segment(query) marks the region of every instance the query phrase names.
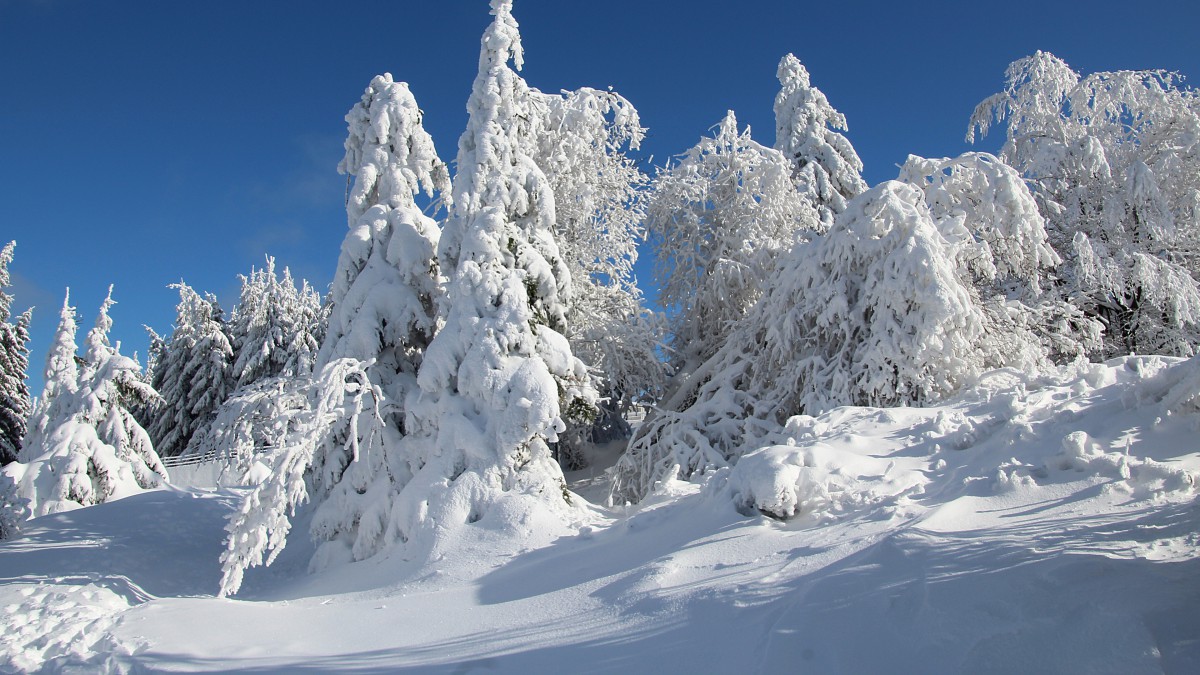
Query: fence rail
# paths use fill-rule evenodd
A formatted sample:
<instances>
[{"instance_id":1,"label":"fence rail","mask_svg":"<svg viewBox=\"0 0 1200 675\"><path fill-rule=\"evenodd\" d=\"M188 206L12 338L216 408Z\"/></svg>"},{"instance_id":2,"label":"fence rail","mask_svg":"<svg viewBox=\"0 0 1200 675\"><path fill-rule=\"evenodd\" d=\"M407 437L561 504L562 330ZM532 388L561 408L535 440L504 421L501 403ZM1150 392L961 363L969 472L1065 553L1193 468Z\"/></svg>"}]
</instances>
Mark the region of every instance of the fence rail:
<instances>
[{"instance_id":1,"label":"fence rail","mask_svg":"<svg viewBox=\"0 0 1200 675\"><path fill-rule=\"evenodd\" d=\"M163 465L169 469L174 467L189 466L206 463L228 458L232 455L227 452L219 453L214 450L200 454L181 455L162 458Z\"/></svg>"}]
</instances>

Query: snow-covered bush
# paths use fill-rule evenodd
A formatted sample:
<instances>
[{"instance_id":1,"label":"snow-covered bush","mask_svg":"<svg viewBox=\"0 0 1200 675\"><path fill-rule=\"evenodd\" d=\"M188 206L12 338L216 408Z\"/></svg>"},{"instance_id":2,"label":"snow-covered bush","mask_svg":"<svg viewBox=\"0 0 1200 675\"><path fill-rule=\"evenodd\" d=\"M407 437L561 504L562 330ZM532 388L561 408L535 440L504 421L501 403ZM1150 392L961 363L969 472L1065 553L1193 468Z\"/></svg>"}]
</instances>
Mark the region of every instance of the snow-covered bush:
<instances>
[{"instance_id":1,"label":"snow-covered bush","mask_svg":"<svg viewBox=\"0 0 1200 675\"><path fill-rule=\"evenodd\" d=\"M0 469L0 540L9 539L20 533L24 521L29 518L28 501L20 496L17 484L9 474L11 472L19 476L24 466L19 464L10 464L11 469L6 466Z\"/></svg>"},{"instance_id":2,"label":"snow-covered bush","mask_svg":"<svg viewBox=\"0 0 1200 675\"><path fill-rule=\"evenodd\" d=\"M818 227L814 212L797 191L791 182L791 166L780 152L752 141L749 131L739 132L735 115L731 110L718 126L715 137L702 139L671 167L656 177L647 214L648 228L657 245L656 275L660 288L660 302L672 310L670 324L672 359L678 373L686 374L714 354L724 342L731 329L761 295L778 256L792 245L799 233Z\"/></svg>"},{"instance_id":3,"label":"snow-covered bush","mask_svg":"<svg viewBox=\"0 0 1200 675\"><path fill-rule=\"evenodd\" d=\"M112 324L107 312L112 303L111 290L102 305L96 323L85 339L85 352L76 368L74 310L65 299L59 326L47 360L44 395L40 398L22 449L23 466L9 474L17 481L19 497L28 500L31 516L39 516L107 501L164 483L168 476L146 433L129 410L158 396L139 376L140 367L110 344L107 336Z\"/></svg>"},{"instance_id":4,"label":"snow-covered bush","mask_svg":"<svg viewBox=\"0 0 1200 675\"><path fill-rule=\"evenodd\" d=\"M791 165L793 179L797 187L817 208L822 231L829 229L835 215L845 210L847 201L868 188L861 176L863 165L852 145L839 131L847 131L847 119L830 104L824 93L811 84L809 73L794 55L788 53L779 63L777 75L781 88L775 99L776 139L774 147L785 155Z\"/></svg>"},{"instance_id":5,"label":"snow-covered bush","mask_svg":"<svg viewBox=\"0 0 1200 675\"><path fill-rule=\"evenodd\" d=\"M976 129L986 134L994 123L1006 122L1006 140L1000 155L1030 182L1048 221L1049 241L1064 260L1063 289L1087 315L1105 322L1102 356L1141 353L1191 355L1200 339L1200 222L1200 107L1196 91L1179 87L1179 75L1161 71L1100 72L1083 78L1051 53L1037 52L1008 66L1005 89L980 103L972 117L968 140L973 140Z\"/></svg>"},{"instance_id":6,"label":"snow-covered bush","mask_svg":"<svg viewBox=\"0 0 1200 675\"><path fill-rule=\"evenodd\" d=\"M22 440L26 432L28 418L32 411L32 402L26 381L29 352L29 327L32 317L31 309L18 316L15 323L9 322L13 297L4 291L11 285L8 267L12 260L16 242L11 242L0 250L0 466L14 461L19 457Z\"/></svg>"}]
</instances>

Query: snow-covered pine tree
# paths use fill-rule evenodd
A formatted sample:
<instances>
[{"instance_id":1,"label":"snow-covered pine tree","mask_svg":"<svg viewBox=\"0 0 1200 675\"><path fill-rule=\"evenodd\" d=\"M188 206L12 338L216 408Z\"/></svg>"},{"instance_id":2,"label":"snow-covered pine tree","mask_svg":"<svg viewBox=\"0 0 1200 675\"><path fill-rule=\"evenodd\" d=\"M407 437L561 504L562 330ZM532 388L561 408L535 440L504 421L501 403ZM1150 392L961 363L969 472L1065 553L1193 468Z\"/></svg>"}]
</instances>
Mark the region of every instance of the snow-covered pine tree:
<instances>
[{"instance_id":1,"label":"snow-covered pine tree","mask_svg":"<svg viewBox=\"0 0 1200 675\"><path fill-rule=\"evenodd\" d=\"M980 103L972 118L967 140L973 140L977 129L985 135L993 124L1006 121L1006 140L1000 155L1030 181L1047 221L1051 244L1066 262L1062 275L1065 292L1090 316L1105 322L1103 357L1134 352L1191 355L1200 343L1200 158L1200 98L1194 90L1179 87L1179 75L1161 71L1125 71L1096 73L1082 78L1059 58L1041 51L1008 66L1005 89Z\"/></svg>"},{"instance_id":2,"label":"snow-covered pine tree","mask_svg":"<svg viewBox=\"0 0 1200 675\"><path fill-rule=\"evenodd\" d=\"M460 142L453 211L439 243L438 262L450 281L438 309L444 326L430 342L417 374L418 389L406 396L404 436L384 419L391 414L381 389L368 374L374 363L358 357L402 346L368 341L331 347L310 393L310 418L301 413L297 427L284 433L275 469L260 483L231 522L221 593L237 592L245 568L271 560L283 546L291 524L287 513L309 498L309 482L333 486L313 519L314 535L325 539L312 564L319 566L369 555L390 541L407 542L413 555L434 554L442 535L457 525L487 519L500 529L514 530L528 509L563 504L566 494L561 472L547 446L564 427L561 409L591 410L595 399L584 368L560 332L570 294L569 278L554 241L553 192L531 156L543 118L538 96L507 66L512 59L520 66L520 42L510 0L492 0L493 22L483 36L479 72L468 105L471 120ZM348 261L345 287L353 289L357 260L375 248L363 235ZM342 321L339 339L355 334L354 327ZM369 330L369 314L352 321ZM351 356L331 358L344 349ZM410 265L400 275L416 274Z\"/></svg>"},{"instance_id":3,"label":"snow-covered pine tree","mask_svg":"<svg viewBox=\"0 0 1200 675\"><path fill-rule=\"evenodd\" d=\"M782 423L792 414L816 414L840 405L894 406L927 404L950 394L984 370L985 358L979 346L987 320L959 275L951 245L940 233L918 188L891 180L852 198L829 232L798 244L780 260L765 295L738 325L721 350L695 372L690 383L663 406L666 411L643 424L616 468L613 495L618 501L636 501L648 494L654 483L675 470L682 478L736 461L741 454L770 442L781 442Z\"/></svg>"},{"instance_id":4,"label":"snow-covered pine tree","mask_svg":"<svg viewBox=\"0 0 1200 675\"><path fill-rule=\"evenodd\" d=\"M751 139L749 129L739 133L734 112L730 110L711 139L706 137L655 179L646 218L650 234L657 244L656 274L662 304L671 309L670 344L677 377L687 378L689 373L719 350L733 326L757 300L780 252L787 250L801 234L818 228L813 208L803 200L791 182L791 166L779 151L760 145Z\"/></svg>"},{"instance_id":5,"label":"snow-covered pine tree","mask_svg":"<svg viewBox=\"0 0 1200 675\"><path fill-rule=\"evenodd\" d=\"M572 279L573 300L567 312L566 333L572 352L591 367L596 389L601 393L600 416L590 425L569 424L556 447L559 460L566 468L578 468L585 461L581 446L629 436L622 414L636 399L655 396L662 388L667 375L656 350L663 340L663 318L645 308L633 269L637 260L639 243L644 240L645 187L649 180L625 153L638 147L645 133L635 106L617 93L584 88L556 95L544 94L548 117L535 160L550 182L554 194L557 242Z\"/></svg>"},{"instance_id":6,"label":"snow-covered pine tree","mask_svg":"<svg viewBox=\"0 0 1200 675\"><path fill-rule=\"evenodd\" d=\"M165 457L182 454L197 431L207 426L213 419L217 406L228 398L229 370L233 352L221 318L221 310L214 296L203 297L183 282L170 285L179 291L180 300L176 308L176 319L169 341L156 348L152 343L151 354L155 354L154 370L150 383L163 399L150 414L152 419L147 429L160 456Z\"/></svg>"},{"instance_id":7,"label":"snow-covered pine tree","mask_svg":"<svg viewBox=\"0 0 1200 675\"><path fill-rule=\"evenodd\" d=\"M348 136L339 170L355 178L346 209L350 230L344 241L330 296L330 326L318 360L316 407L329 407L311 463L312 499L318 503L310 531L321 544L318 566L335 560L367 558L395 539L388 530L394 494L402 490L420 465L399 448L399 438L407 432L405 400L417 390L416 377L423 354L437 326L436 303L440 295L437 255L438 224L420 210L415 200L420 191L449 205L450 185L447 167L437 155L432 139L422 126L422 114L407 85L388 74L374 78L361 99L347 115Z\"/></svg>"},{"instance_id":8,"label":"snow-covered pine tree","mask_svg":"<svg viewBox=\"0 0 1200 675\"><path fill-rule=\"evenodd\" d=\"M48 350L43 377L43 393L37 400L30 418L20 457L21 462L29 462L40 453L52 429L51 422L65 418L69 409L69 397L78 390L79 376L77 350L75 339L77 329L75 308L70 306L69 287L66 292L57 327Z\"/></svg>"},{"instance_id":9,"label":"snow-covered pine tree","mask_svg":"<svg viewBox=\"0 0 1200 675\"><path fill-rule=\"evenodd\" d=\"M13 258L15 242L11 242L0 250L0 466L15 461L19 456L22 440L26 432L28 419L32 411L32 402L26 381L29 355L29 326L32 316L30 309L18 316L15 323L10 323L13 296L5 292L11 285L8 267Z\"/></svg>"},{"instance_id":10,"label":"snow-covered pine tree","mask_svg":"<svg viewBox=\"0 0 1200 675\"><path fill-rule=\"evenodd\" d=\"M228 333L234 352L231 376L235 390L266 378L278 376L292 377L311 375L326 326L326 319L319 294L304 279L298 288L289 270L285 267L281 277L276 273L274 257L267 256L265 268L251 270L249 276L239 276L242 283L238 302L228 323Z\"/></svg>"},{"instance_id":11,"label":"snow-covered pine tree","mask_svg":"<svg viewBox=\"0 0 1200 675\"><path fill-rule=\"evenodd\" d=\"M28 501L30 515L38 516L102 502L165 482L167 474L146 433L133 417L130 408L158 396L140 377L138 363L124 356L107 339L112 324L108 311L112 304L111 286L93 328L85 338L85 353L76 365L74 310L65 299L58 330L47 359L45 392L41 397L22 450L22 458L31 457L25 464L13 464L9 475L16 480L20 497Z\"/></svg>"},{"instance_id":12,"label":"snow-covered pine tree","mask_svg":"<svg viewBox=\"0 0 1200 675\"><path fill-rule=\"evenodd\" d=\"M454 205L438 246L442 272L449 278L443 312L444 326L429 345L418 377L422 397L418 435L405 439L421 446L426 463L414 480L423 499L436 489L426 516L439 522L462 522L484 516L490 504L509 495L530 495L543 504L564 503L563 477L547 446L565 429L564 418L585 419L593 415L596 394L590 385L585 368L562 335L572 293L570 273L555 241L555 205L552 185L534 159L539 132L546 120L544 101L508 65L522 68L523 54L511 0L491 0L493 20L483 37L478 73L468 102L469 124L460 139L453 189ZM412 507L407 522L398 523L404 535L411 535L422 519Z\"/></svg>"},{"instance_id":13,"label":"snow-covered pine tree","mask_svg":"<svg viewBox=\"0 0 1200 675\"><path fill-rule=\"evenodd\" d=\"M317 568L337 561L370 557L395 538L387 528L394 495L403 489L415 469L398 446L405 429L405 397L417 388L415 379L422 352L436 329L435 302L439 293L436 254L437 226L414 202L419 189L448 201L449 176L421 122L421 113L406 83L397 83L387 74L374 78L346 118L349 133L340 170L356 179L347 201L348 232L344 241L330 296L328 330L311 380L272 378L250 386L224 406L209 435L241 458L263 457L262 448L275 447L272 472L255 489L231 524L221 592L236 592L245 568L273 557L283 545L290 526L289 511L310 498L316 505L309 533L321 544L313 563ZM250 462L242 460L239 473L250 474Z\"/></svg>"},{"instance_id":14,"label":"snow-covered pine tree","mask_svg":"<svg viewBox=\"0 0 1200 675\"><path fill-rule=\"evenodd\" d=\"M847 131L846 117L830 104L824 93L811 84L809 73L794 55L788 54L780 60L777 73L781 88L775 99L776 139L774 147L785 155L791 165L793 180L802 194L808 197L817 209L822 232L829 228L835 215L845 210L847 200L866 190L867 186L861 175L863 164L849 140L838 131Z\"/></svg>"},{"instance_id":15,"label":"snow-covered pine tree","mask_svg":"<svg viewBox=\"0 0 1200 675\"><path fill-rule=\"evenodd\" d=\"M224 328L233 351L225 391L230 392L224 400L218 401L210 423L199 427L186 447L186 454L213 454L230 459L236 470L230 480L242 482L248 469L275 450L282 429L292 430L296 423L285 412L302 410L319 351L328 324L327 305L322 304L320 296L304 279L298 288L287 267L281 276L276 272L274 259L268 256L266 266L241 277L240 298Z\"/></svg>"}]
</instances>

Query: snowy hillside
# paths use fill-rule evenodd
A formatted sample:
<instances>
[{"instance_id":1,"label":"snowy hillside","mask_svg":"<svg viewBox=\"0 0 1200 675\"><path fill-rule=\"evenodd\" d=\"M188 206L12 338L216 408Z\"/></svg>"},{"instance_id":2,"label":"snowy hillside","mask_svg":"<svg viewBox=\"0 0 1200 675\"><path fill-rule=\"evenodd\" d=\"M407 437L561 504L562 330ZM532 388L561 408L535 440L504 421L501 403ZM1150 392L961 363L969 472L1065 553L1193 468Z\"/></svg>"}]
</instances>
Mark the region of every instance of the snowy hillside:
<instances>
[{"instance_id":1,"label":"snowy hillside","mask_svg":"<svg viewBox=\"0 0 1200 675\"><path fill-rule=\"evenodd\" d=\"M390 553L309 575L312 546L298 533L272 567L250 569L237 599L217 599L226 522L242 493L167 487L29 522L20 536L0 543L0 671L172 671L537 672L1114 672L1200 672L1200 516L1197 502L1200 361L1131 356L1107 364L1063 368L1056 377L1034 380L1013 371L991 371L978 385L941 406L925 408L837 408L817 418L792 417L775 445L747 452L735 466L686 481L665 481L637 506L606 508L575 497L572 517L551 523L521 521L511 512L492 512L470 525L445 529L430 563ZM595 498L599 480L585 471L577 485Z\"/></svg>"}]
</instances>

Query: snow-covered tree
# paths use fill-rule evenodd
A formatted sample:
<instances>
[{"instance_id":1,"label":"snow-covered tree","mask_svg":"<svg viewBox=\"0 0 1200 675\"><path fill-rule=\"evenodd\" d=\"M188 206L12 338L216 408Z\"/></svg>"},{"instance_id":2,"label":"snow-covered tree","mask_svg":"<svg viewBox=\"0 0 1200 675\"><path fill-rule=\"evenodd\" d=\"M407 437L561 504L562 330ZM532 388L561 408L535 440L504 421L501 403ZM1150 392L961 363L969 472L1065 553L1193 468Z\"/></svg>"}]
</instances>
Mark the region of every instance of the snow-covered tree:
<instances>
[{"instance_id":1,"label":"snow-covered tree","mask_svg":"<svg viewBox=\"0 0 1200 675\"><path fill-rule=\"evenodd\" d=\"M147 434L134 418L129 409L158 396L139 376L139 364L122 354L107 339L112 323L108 311L112 304L111 286L93 328L85 337L84 354L76 366L74 311L65 300L58 330L47 359L46 387L25 440L21 458L30 458L8 474L17 480L19 497L28 500L30 515L38 516L102 502L162 483L168 476Z\"/></svg>"},{"instance_id":2,"label":"snow-covered tree","mask_svg":"<svg viewBox=\"0 0 1200 675\"><path fill-rule=\"evenodd\" d=\"M0 541L14 537L21 532L23 522L29 517L28 508L28 500L21 497L16 482L8 475L11 470L19 475L19 470L24 467L19 464L13 464L11 469L7 468L0 468Z\"/></svg>"},{"instance_id":3,"label":"snow-covered tree","mask_svg":"<svg viewBox=\"0 0 1200 675\"><path fill-rule=\"evenodd\" d=\"M985 368L985 355L980 347L987 319L959 274L951 244L940 232L919 189L892 180L852 198L827 234L797 244L781 261L771 277L776 280L724 344L663 407L665 411L643 424L615 469L614 498L634 501L646 495L653 483L674 470L682 477L725 465L768 440L792 414L814 414L841 405L895 406L918 405L940 400L977 376Z\"/></svg>"},{"instance_id":4,"label":"snow-covered tree","mask_svg":"<svg viewBox=\"0 0 1200 675\"><path fill-rule=\"evenodd\" d=\"M436 252L438 234L437 223L422 212L415 202L420 190L449 204L450 185L446 165L438 158L432 139L422 126L421 112L407 85L385 75L374 79L360 102L347 115L349 133L340 170L356 178L347 209L350 230L344 242L331 294L330 328L321 351L311 405L323 411L313 420L317 427L316 449L310 461L312 499L318 503L311 527L313 538L323 543L321 564L345 557L360 559L373 555L394 538L387 531L393 496L407 485L417 465L399 446L399 438L407 432L405 400L417 391L416 377L423 355L437 327L436 304L441 293Z\"/></svg>"},{"instance_id":5,"label":"snow-covered tree","mask_svg":"<svg viewBox=\"0 0 1200 675\"><path fill-rule=\"evenodd\" d=\"M716 352L724 342L733 323L740 319L761 294L779 253L788 249L800 235L817 227L813 209L801 197L790 180L791 166L780 152L752 141L749 130L739 133L735 115L731 110L718 126L714 137L702 140L655 180L647 215L648 228L657 245L656 271L662 304L672 310L670 325L672 356L677 372L685 375Z\"/></svg>"},{"instance_id":6,"label":"snow-covered tree","mask_svg":"<svg viewBox=\"0 0 1200 675\"><path fill-rule=\"evenodd\" d=\"M13 258L15 242L10 242L0 252L0 465L15 461L19 456L22 440L26 432L28 419L32 411L32 402L26 382L29 352L29 326L32 316L30 309L18 316L15 323L10 323L13 297L5 291L10 287L10 274L7 268Z\"/></svg>"},{"instance_id":7,"label":"snow-covered tree","mask_svg":"<svg viewBox=\"0 0 1200 675\"><path fill-rule=\"evenodd\" d=\"M176 308L176 320L169 340L156 349L152 343L151 355L156 355L151 384L163 399L150 413L151 421L147 429L159 454L164 457L182 454L196 432L206 426L214 417L216 408L229 396L229 370L233 352L222 321L222 312L214 296L203 297L185 283L170 285L179 291L180 301Z\"/></svg>"},{"instance_id":8,"label":"snow-covered tree","mask_svg":"<svg viewBox=\"0 0 1200 675\"><path fill-rule=\"evenodd\" d=\"M235 389L272 376L303 376L311 373L325 332L326 319L319 294L304 280L297 286L289 270L285 267L281 277L276 272L274 258L267 256L265 268L252 270L248 276L239 276L242 282L239 299L228 324L228 333L234 352L231 376Z\"/></svg>"},{"instance_id":9,"label":"snow-covered tree","mask_svg":"<svg viewBox=\"0 0 1200 675\"><path fill-rule=\"evenodd\" d=\"M244 568L269 560L283 545L290 526L289 512L308 499L322 500L313 515L312 534L322 542L312 563L317 566L370 556L391 542L406 542L417 556L436 547L437 532L485 518L491 506L503 501L505 514L565 504L564 479L547 446L564 427L564 415L590 413L596 399L584 368L561 333L571 297L570 275L555 243L554 193L534 157L545 119L545 99L521 80L507 64L521 65L520 41L509 0L492 0L493 22L483 36L479 72L468 105L470 122L460 142L451 213L438 244L438 266L449 281L438 303L440 330L429 343L416 373L417 386L401 402L388 398L401 391L424 338L423 303L359 304L356 281L375 255L380 274L406 283L415 298L434 271L421 243L434 241L413 216L388 221L376 231L391 237L387 249L378 248L373 230L355 231L364 219L410 208L402 190L397 203L367 205L359 217L350 211L353 227L335 285L352 320L334 319L340 333L327 346L306 406L280 440L273 471L257 486L231 524L221 592L236 592ZM400 333L386 343L371 335L383 326L375 311L382 308L400 320ZM398 134L418 135L417 118L396 116ZM380 161L396 170L409 170L408 159L383 151ZM387 257L392 245L413 245L406 258ZM430 176L409 182L409 199L420 183L439 187ZM403 405L403 427L393 424L399 405ZM516 525L508 516L498 516L507 528Z\"/></svg>"},{"instance_id":10,"label":"snow-covered tree","mask_svg":"<svg viewBox=\"0 0 1200 675\"><path fill-rule=\"evenodd\" d=\"M538 137L547 120L545 100L508 66L523 67L523 52L510 0L491 0L494 21L484 34L477 76L468 102L469 124L460 139L454 183L454 209L445 226L439 246L440 267L449 280L443 314L445 325L429 346L418 378L427 410L419 440L442 453L435 460L443 479L465 470L474 475L482 494L473 501L485 501L511 489L561 500L562 476L547 447L565 427L564 419L588 420L594 413L595 397L583 363L574 356L563 333L572 295L571 273L557 246L554 188L536 161Z\"/></svg>"},{"instance_id":11,"label":"snow-covered tree","mask_svg":"<svg viewBox=\"0 0 1200 675\"><path fill-rule=\"evenodd\" d=\"M436 190L443 201L449 200L449 179L446 164L439 159L430 136L421 125L422 114L406 83L394 81L389 73L373 79L362 98L346 116L349 132L339 170L355 179L347 204L348 227L331 290L329 326L317 363L318 369L337 358L354 358L362 361L375 360L376 382L391 384L399 373L415 375L420 353L434 334L436 315L434 304L439 292L436 254L437 224L415 204L415 196L422 188L431 198ZM388 392L401 401L405 389Z\"/></svg>"},{"instance_id":12,"label":"snow-covered tree","mask_svg":"<svg viewBox=\"0 0 1200 675\"><path fill-rule=\"evenodd\" d=\"M20 457L22 462L30 462L40 451L47 436L52 430L52 421L63 419L68 413L70 397L77 391L79 383L77 348L75 340L77 329L75 308L69 305L69 289L67 289L56 330L48 350L43 377L43 393L37 400L30 418Z\"/></svg>"},{"instance_id":13,"label":"snow-covered tree","mask_svg":"<svg viewBox=\"0 0 1200 675\"><path fill-rule=\"evenodd\" d=\"M1033 371L1049 362L1081 358L1098 347L1101 326L1061 297L1054 281L1062 260L1051 247L1045 225L1032 193L1017 171L992 154L968 153L956 158L926 159L910 155L900 173L900 180L920 188L935 224L944 238L962 283L972 290L973 302L986 313L988 326L980 346L989 367L1014 367Z\"/></svg>"},{"instance_id":14,"label":"snow-covered tree","mask_svg":"<svg viewBox=\"0 0 1200 675\"><path fill-rule=\"evenodd\" d=\"M808 71L793 54L787 54L779 63L777 75L781 88L775 99L776 139L774 147L785 155L791 165L793 179L799 190L811 200L818 210L822 230L827 230L836 214L845 210L847 200L866 190L867 186L861 175L863 165L852 145L839 131L847 131L846 117L831 106L825 95L812 84Z\"/></svg>"},{"instance_id":15,"label":"snow-covered tree","mask_svg":"<svg viewBox=\"0 0 1200 675\"><path fill-rule=\"evenodd\" d=\"M645 308L633 269L638 257L638 244L644 240L645 187L649 180L625 153L638 147L645 133L635 106L617 93L584 88L556 95L544 94L548 119L538 145L535 162L546 173L554 194L557 243L572 280L573 300L566 314L566 334L574 354L591 367L595 386L601 394L600 415L591 425L569 425L556 448L560 462L569 467L581 465L581 446L585 441L600 442L629 435L621 415L635 399L654 396L664 385L666 370L655 352L663 340L663 318Z\"/></svg>"},{"instance_id":16,"label":"snow-covered tree","mask_svg":"<svg viewBox=\"0 0 1200 675\"><path fill-rule=\"evenodd\" d=\"M1048 222L1051 243L1067 263L1062 275L1064 290L1082 310L1106 323L1102 355L1109 356L1132 352L1191 355L1200 341L1200 190L1200 98L1194 90L1179 87L1177 74L1160 71L1100 72L1082 78L1062 60L1042 51L1009 65L1005 89L978 105L967 138L972 141L976 130L986 133L994 123L1006 122L1006 140L1000 155L1030 181Z\"/></svg>"}]
</instances>

